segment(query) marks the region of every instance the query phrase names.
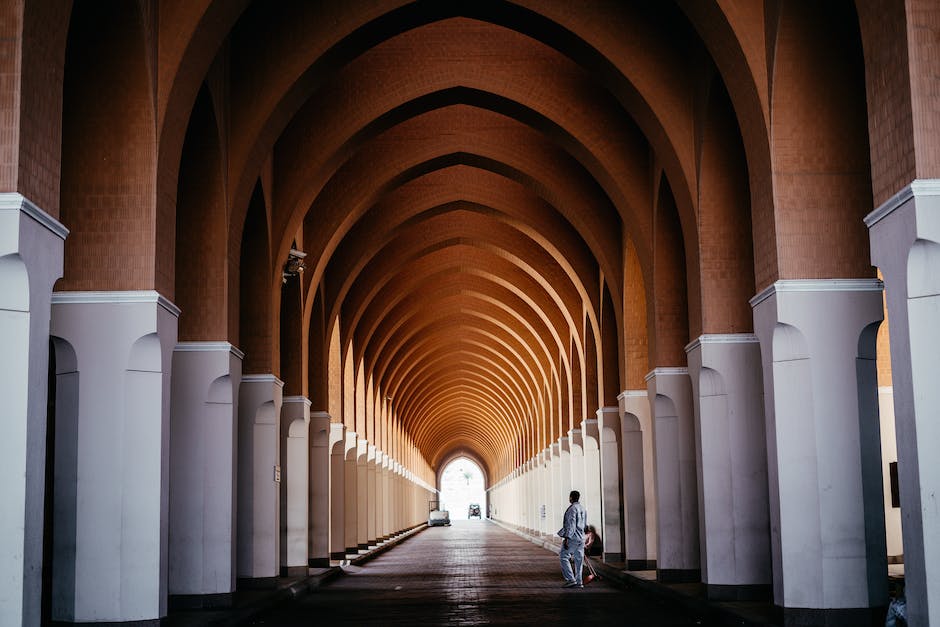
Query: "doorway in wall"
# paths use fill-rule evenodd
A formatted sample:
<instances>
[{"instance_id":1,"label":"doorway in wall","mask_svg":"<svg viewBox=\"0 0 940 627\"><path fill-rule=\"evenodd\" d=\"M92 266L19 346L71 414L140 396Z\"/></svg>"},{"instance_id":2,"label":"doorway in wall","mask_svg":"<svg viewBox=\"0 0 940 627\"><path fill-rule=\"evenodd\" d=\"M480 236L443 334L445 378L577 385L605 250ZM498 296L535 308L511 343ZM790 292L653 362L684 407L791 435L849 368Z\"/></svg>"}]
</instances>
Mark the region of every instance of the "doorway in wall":
<instances>
[{"instance_id":1,"label":"doorway in wall","mask_svg":"<svg viewBox=\"0 0 940 627\"><path fill-rule=\"evenodd\" d=\"M458 457L447 464L442 473L439 486L440 492L441 509L449 510L451 521L470 520L481 520L486 517L486 499L483 473L477 463L466 457ZM472 504L479 507L479 518L475 515L470 517Z\"/></svg>"}]
</instances>

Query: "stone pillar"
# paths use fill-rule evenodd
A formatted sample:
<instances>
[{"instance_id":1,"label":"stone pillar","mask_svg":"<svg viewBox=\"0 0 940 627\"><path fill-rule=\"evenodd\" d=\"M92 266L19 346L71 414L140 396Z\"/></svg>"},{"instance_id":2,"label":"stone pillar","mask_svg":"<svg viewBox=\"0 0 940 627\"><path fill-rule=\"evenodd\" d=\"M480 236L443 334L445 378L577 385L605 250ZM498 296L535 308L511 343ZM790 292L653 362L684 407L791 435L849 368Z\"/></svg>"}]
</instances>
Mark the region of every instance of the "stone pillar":
<instances>
[{"instance_id":1,"label":"stone pillar","mask_svg":"<svg viewBox=\"0 0 940 627\"><path fill-rule=\"evenodd\" d=\"M374 548L377 544L377 530L378 500L376 492L376 473L377 451L375 446L370 444L367 448L366 468L367 476L367 494L366 498L367 514L366 543L369 548Z\"/></svg>"},{"instance_id":2,"label":"stone pillar","mask_svg":"<svg viewBox=\"0 0 940 627\"><path fill-rule=\"evenodd\" d=\"M585 474L584 455L583 438L581 429L573 429L568 432L571 458L570 474L571 478L571 489L579 491L583 496L586 492L585 485ZM567 502L568 497L567 494L563 496ZM591 516L590 511L587 516Z\"/></svg>"},{"instance_id":3,"label":"stone pillar","mask_svg":"<svg viewBox=\"0 0 940 627\"><path fill-rule=\"evenodd\" d=\"M698 496L695 461L695 438L690 379L686 368L656 368L647 375L648 393L652 400L655 477L657 497L658 544L657 578L663 582L681 582L700 581L700 555L698 515Z\"/></svg>"},{"instance_id":4,"label":"stone pillar","mask_svg":"<svg viewBox=\"0 0 940 627\"><path fill-rule=\"evenodd\" d=\"M540 493L541 497L540 514L541 523L540 528L543 536L551 537L557 529L554 525L554 521L551 515L551 504L554 496L552 476L552 468L551 445L541 453L542 465L542 489Z\"/></svg>"},{"instance_id":5,"label":"stone pillar","mask_svg":"<svg viewBox=\"0 0 940 627\"><path fill-rule=\"evenodd\" d=\"M178 308L154 291L135 292L65 292L52 295L51 333L56 339L56 400L53 598L52 619L73 622L155 621L166 614L168 562L169 420L172 353L177 341Z\"/></svg>"},{"instance_id":6,"label":"stone pillar","mask_svg":"<svg viewBox=\"0 0 940 627\"><path fill-rule=\"evenodd\" d=\"M344 529L345 545L345 552L347 556L358 556L358 481L357 477L358 451L358 435L353 431L347 430L345 446L344 486L345 490L344 505L344 511L345 525Z\"/></svg>"},{"instance_id":7,"label":"stone pillar","mask_svg":"<svg viewBox=\"0 0 940 627\"><path fill-rule=\"evenodd\" d=\"M605 407L597 410L597 419L600 441L601 499L603 505L602 516L603 527L599 529L603 542L605 560L620 562L624 560L623 525L622 514L623 510L621 469L622 455L621 439L622 435L619 407Z\"/></svg>"},{"instance_id":8,"label":"stone pillar","mask_svg":"<svg viewBox=\"0 0 940 627\"><path fill-rule=\"evenodd\" d=\"M279 571L280 541L280 492L281 472L279 452L280 434L280 417L283 394L283 382L271 374L256 374L242 376L239 394L237 529L237 582L240 587L273 587Z\"/></svg>"},{"instance_id":9,"label":"stone pillar","mask_svg":"<svg viewBox=\"0 0 940 627\"><path fill-rule=\"evenodd\" d=\"M582 442L582 447L584 459L584 480L581 501L587 510L587 523L594 526L603 534L603 514L601 502L600 440L600 436L597 417L583 420L581 424Z\"/></svg>"},{"instance_id":10,"label":"stone pillar","mask_svg":"<svg viewBox=\"0 0 940 627\"><path fill-rule=\"evenodd\" d=\"M572 489L572 470L571 439L566 436L559 438L560 462L560 494L554 495L555 501L558 505L559 516L558 520L560 521L563 514L568 505L568 496Z\"/></svg>"},{"instance_id":11,"label":"stone pillar","mask_svg":"<svg viewBox=\"0 0 940 627\"><path fill-rule=\"evenodd\" d=\"M328 567L330 550L330 485L331 447L331 415L323 411L311 412L308 435L309 448L308 481L310 495L307 514L308 530L307 565L311 567Z\"/></svg>"},{"instance_id":12,"label":"stone pillar","mask_svg":"<svg viewBox=\"0 0 940 627\"><path fill-rule=\"evenodd\" d=\"M382 527L381 535L383 540L389 539L393 533L392 522L392 509L394 501L393 488L392 466L393 462L388 453L383 453L382 476L382 490L383 498Z\"/></svg>"},{"instance_id":13,"label":"stone pillar","mask_svg":"<svg viewBox=\"0 0 940 627\"><path fill-rule=\"evenodd\" d=\"M168 587L171 607L206 607L231 606L236 577L235 541L238 391L240 383L243 354L228 342L187 342L177 344L173 353L170 424L169 543L169 564Z\"/></svg>"},{"instance_id":14,"label":"stone pillar","mask_svg":"<svg viewBox=\"0 0 940 627\"><path fill-rule=\"evenodd\" d=\"M626 390L618 396L621 424L623 491L626 564L629 570L656 570L657 543L657 504L656 499L651 409L648 390Z\"/></svg>"},{"instance_id":15,"label":"stone pillar","mask_svg":"<svg viewBox=\"0 0 940 627\"><path fill-rule=\"evenodd\" d=\"M357 530L356 534L357 542L357 552L367 550L369 546L368 527L369 508L368 495L368 462L369 442L364 439L359 439L357 443L356 460L357 508Z\"/></svg>"},{"instance_id":16,"label":"stone pillar","mask_svg":"<svg viewBox=\"0 0 940 627\"><path fill-rule=\"evenodd\" d=\"M283 399L280 430L280 465L281 469L280 500L280 576L299 576L307 574L309 541L308 535L309 489L309 429L311 400L301 396L290 396Z\"/></svg>"},{"instance_id":17,"label":"stone pillar","mask_svg":"<svg viewBox=\"0 0 940 627\"><path fill-rule=\"evenodd\" d=\"M551 471L551 489L547 498L547 506L548 510L547 514L549 522L548 529L549 536L557 539L555 533L560 527L561 514L563 510L559 510L563 497L562 476L560 443L557 441L550 446L551 456L550 473Z\"/></svg>"},{"instance_id":18,"label":"stone pillar","mask_svg":"<svg viewBox=\"0 0 940 627\"><path fill-rule=\"evenodd\" d=\"M4 406L4 434L0 441L0 492L3 496L3 506L0 510L0 608L0 625L40 625L41 606L47 423L47 402L49 367L49 335L52 287L63 271L63 244L69 230L18 193L0 193L0 309L3 313L0 319L0 373L0 398Z\"/></svg>"},{"instance_id":19,"label":"stone pillar","mask_svg":"<svg viewBox=\"0 0 940 627\"><path fill-rule=\"evenodd\" d=\"M345 527L345 487L346 429L343 423L331 422L329 426L329 437L330 465L329 480L330 484L329 497L329 548L331 560L341 560L345 558L346 552ZM317 566L322 565L318 563L311 566Z\"/></svg>"},{"instance_id":20,"label":"stone pillar","mask_svg":"<svg viewBox=\"0 0 940 627\"><path fill-rule=\"evenodd\" d=\"M760 340L763 366L774 590L774 601L797 620L830 620L834 617L858 623L870 620L864 609L887 604L885 531L881 476L875 355L877 330L883 315L881 284L878 280L852 280L777 281L752 299L756 334Z\"/></svg>"},{"instance_id":21,"label":"stone pillar","mask_svg":"<svg viewBox=\"0 0 940 627\"><path fill-rule=\"evenodd\" d=\"M935 451L940 438L940 387L935 380L940 368L940 333L937 326L937 312L940 307L940 282L937 270L940 265L940 179L914 181L868 216L865 221L870 230L872 263L879 267L886 284L886 296L890 330L890 342L905 571L909 624L940 624L940 522L940 508L936 505L940 490L940 459Z\"/></svg>"},{"instance_id":22,"label":"stone pillar","mask_svg":"<svg viewBox=\"0 0 940 627\"><path fill-rule=\"evenodd\" d=\"M702 335L686 348L695 410L695 425L702 577L709 599L724 600L770 599L772 578L768 502L766 444L763 407L760 346L754 334Z\"/></svg>"}]
</instances>

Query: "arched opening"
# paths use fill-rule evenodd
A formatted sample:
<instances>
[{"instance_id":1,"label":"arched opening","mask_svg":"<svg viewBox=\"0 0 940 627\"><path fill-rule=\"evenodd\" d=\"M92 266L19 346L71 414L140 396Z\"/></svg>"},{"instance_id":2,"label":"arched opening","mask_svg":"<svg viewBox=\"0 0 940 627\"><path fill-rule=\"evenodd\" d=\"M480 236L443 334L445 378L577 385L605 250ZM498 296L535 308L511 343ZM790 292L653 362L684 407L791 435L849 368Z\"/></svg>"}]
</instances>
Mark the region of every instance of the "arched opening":
<instances>
[{"instance_id":1,"label":"arched opening","mask_svg":"<svg viewBox=\"0 0 940 627\"><path fill-rule=\"evenodd\" d=\"M487 516L484 476L483 471L477 463L468 457L458 457L447 464L440 476L439 488L440 494L440 509L449 511L451 521L473 519L482 519ZM474 511L471 518L471 504L479 507L479 518Z\"/></svg>"}]
</instances>

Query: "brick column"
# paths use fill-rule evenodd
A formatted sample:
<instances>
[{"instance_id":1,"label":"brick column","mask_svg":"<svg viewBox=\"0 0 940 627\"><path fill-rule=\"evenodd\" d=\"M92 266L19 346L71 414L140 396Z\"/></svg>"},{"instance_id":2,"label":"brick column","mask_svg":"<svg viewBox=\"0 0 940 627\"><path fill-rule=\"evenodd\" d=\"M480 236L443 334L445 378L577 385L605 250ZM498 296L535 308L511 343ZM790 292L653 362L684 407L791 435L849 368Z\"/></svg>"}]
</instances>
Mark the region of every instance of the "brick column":
<instances>
[{"instance_id":1,"label":"brick column","mask_svg":"<svg viewBox=\"0 0 940 627\"><path fill-rule=\"evenodd\" d=\"M885 531L880 457L875 356L877 330L883 315L881 282L874 280L831 280L778 281L752 299L756 334L760 340L763 366L773 567L774 600L797 620L871 620L865 609L887 604Z\"/></svg>"},{"instance_id":2,"label":"brick column","mask_svg":"<svg viewBox=\"0 0 940 627\"><path fill-rule=\"evenodd\" d=\"M49 361L49 334L52 288L63 271L63 244L69 231L19 193L0 193L0 311L4 312L0 324L0 373L0 397L4 405L4 436L0 440L0 491L3 495L3 506L0 510L0 581L0 625L39 625L41 617L42 564L46 459L47 400Z\"/></svg>"},{"instance_id":3,"label":"brick column","mask_svg":"<svg viewBox=\"0 0 940 627\"><path fill-rule=\"evenodd\" d=\"M230 606L235 588L235 531L238 392L240 383L243 353L227 342L185 342L176 345L173 355L170 422L169 555L168 589L171 607L207 607Z\"/></svg>"},{"instance_id":4,"label":"brick column","mask_svg":"<svg viewBox=\"0 0 940 627\"><path fill-rule=\"evenodd\" d=\"M51 333L56 339L56 401L53 619L74 622L155 621L166 614L167 588L169 469L169 420L172 353L177 341L178 308L154 291L135 292L63 292L52 295Z\"/></svg>"},{"instance_id":5,"label":"brick column","mask_svg":"<svg viewBox=\"0 0 940 627\"><path fill-rule=\"evenodd\" d=\"M760 346L754 334L702 335L687 347L695 420L695 426L702 577L709 598L723 600L761 599L770 598L772 577L768 502L766 444L763 407Z\"/></svg>"},{"instance_id":6,"label":"brick column","mask_svg":"<svg viewBox=\"0 0 940 627\"><path fill-rule=\"evenodd\" d=\"M700 556L694 426L690 383L687 368L657 368L647 375L648 393L652 400L655 473L657 500L658 543L657 554L657 578L665 582L687 582L700 580Z\"/></svg>"}]
</instances>

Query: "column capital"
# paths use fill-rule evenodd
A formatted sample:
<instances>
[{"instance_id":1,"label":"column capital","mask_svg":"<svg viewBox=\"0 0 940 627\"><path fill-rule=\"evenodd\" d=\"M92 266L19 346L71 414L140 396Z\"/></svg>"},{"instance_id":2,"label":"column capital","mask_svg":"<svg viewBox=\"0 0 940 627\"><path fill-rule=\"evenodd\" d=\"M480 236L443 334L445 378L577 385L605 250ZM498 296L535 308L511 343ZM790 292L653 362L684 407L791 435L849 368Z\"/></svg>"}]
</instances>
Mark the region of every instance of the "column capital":
<instances>
[{"instance_id":1,"label":"column capital","mask_svg":"<svg viewBox=\"0 0 940 627\"><path fill-rule=\"evenodd\" d=\"M178 342L174 348L174 352L184 353L185 352L230 353L240 360L244 360L244 353L239 349L227 341L207 341L203 342Z\"/></svg>"},{"instance_id":2,"label":"column capital","mask_svg":"<svg viewBox=\"0 0 940 627\"><path fill-rule=\"evenodd\" d=\"M69 234L69 230L57 220L41 209L35 204L27 198L16 192L2 192L0 195L0 211L18 212L24 214L39 224L57 237L64 241Z\"/></svg>"}]
</instances>

